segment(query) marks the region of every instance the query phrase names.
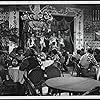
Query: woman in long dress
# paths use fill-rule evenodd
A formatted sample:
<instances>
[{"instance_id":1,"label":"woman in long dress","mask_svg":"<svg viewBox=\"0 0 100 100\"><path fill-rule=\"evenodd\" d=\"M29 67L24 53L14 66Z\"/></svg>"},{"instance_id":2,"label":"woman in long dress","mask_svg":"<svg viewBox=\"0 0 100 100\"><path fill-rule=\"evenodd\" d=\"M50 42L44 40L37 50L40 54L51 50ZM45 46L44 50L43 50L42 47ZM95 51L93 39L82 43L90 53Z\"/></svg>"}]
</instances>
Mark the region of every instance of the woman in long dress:
<instances>
[{"instance_id":1,"label":"woman in long dress","mask_svg":"<svg viewBox=\"0 0 100 100\"><path fill-rule=\"evenodd\" d=\"M41 52L43 48L46 47L45 40L44 42L45 38L45 37L43 33L42 32L40 39L41 50Z\"/></svg>"},{"instance_id":2,"label":"woman in long dress","mask_svg":"<svg viewBox=\"0 0 100 100\"><path fill-rule=\"evenodd\" d=\"M54 32L53 34L50 38L50 40L49 45L51 50L54 49L58 49L58 41L57 43L58 40Z\"/></svg>"},{"instance_id":3,"label":"woman in long dress","mask_svg":"<svg viewBox=\"0 0 100 100\"><path fill-rule=\"evenodd\" d=\"M32 36L28 39L27 43L28 47L30 47L35 46L35 42L36 38L35 39L34 34L32 34Z\"/></svg>"},{"instance_id":4,"label":"woman in long dress","mask_svg":"<svg viewBox=\"0 0 100 100\"><path fill-rule=\"evenodd\" d=\"M59 47L59 51L63 51L63 47L65 47L64 40L61 35L62 34L58 34L58 39L59 43L58 41Z\"/></svg>"}]
</instances>

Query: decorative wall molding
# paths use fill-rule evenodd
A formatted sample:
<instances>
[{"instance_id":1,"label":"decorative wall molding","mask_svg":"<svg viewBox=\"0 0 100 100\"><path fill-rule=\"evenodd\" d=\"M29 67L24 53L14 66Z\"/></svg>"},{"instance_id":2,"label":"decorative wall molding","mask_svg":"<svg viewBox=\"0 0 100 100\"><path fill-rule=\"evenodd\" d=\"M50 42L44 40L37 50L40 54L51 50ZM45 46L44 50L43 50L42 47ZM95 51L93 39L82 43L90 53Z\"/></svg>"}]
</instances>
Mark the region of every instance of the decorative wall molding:
<instances>
[{"instance_id":1,"label":"decorative wall molding","mask_svg":"<svg viewBox=\"0 0 100 100\"><path fill-rule=\"evenodd\" d=\"M74 32L75 40L75 44L74 42L75 48L74 46L75 50L79 49L84 48L83 42L84 44L83 31L83 11L80 11L82 12L78 15L80 16L78 16L74 19L75 25L74 24L75 29L74 27L75 33Z\"/></svg>"},{"instance_id":2,"label":"decorative wall molding","mask_svg":"<svg viewBox=\"0 0 100 100\"><path fill-rule=\"evenodd\" d=\"M19 11L10 11L9 18L9 27L10 29L14 29L15 28L17 32L16 31L17 34L15 35L19 36Z\"/></svg>"},{"instance_id":3,"label":"decorative wall molding","mask_svg":"<svg viewBox=\"0 0 100 100\"><path fill-rule=\"evenodd\" d=\"M4 10L6 9L0 8L0 24L7 20L9 20L9 11Z\"/></svg>"},{"instance_id":4,"label":"decorative wall molding","mask_svg":"<svg viewBox=\"0 0 100 100\"><path fill-rule=\"evenodd\" d=\"M99 17L100 19L99 10L95 9L96 10L92 9L85 9L83 10L84 14L84 20L83 18L84 27L84 45L86 48L87 50L87 46L94 48L100 48L100 41L96 41L95 38L95 33L99 31L100 29L100 21Z\"/></svg>"},{"instance_id":5,"label":"decorative wall molding","mask_svg":"<svg viewBox=\"0 0 100 100\"><path fill-rule=\"evenodd\" d=\"M80 15L81 11L80 9L67 7L65 9L61 9L58 11L55 7L47 5L40 10L43 12L48 11L53 15L58 15L69 16L76 17Z\"/></svg>"}]
</instances>

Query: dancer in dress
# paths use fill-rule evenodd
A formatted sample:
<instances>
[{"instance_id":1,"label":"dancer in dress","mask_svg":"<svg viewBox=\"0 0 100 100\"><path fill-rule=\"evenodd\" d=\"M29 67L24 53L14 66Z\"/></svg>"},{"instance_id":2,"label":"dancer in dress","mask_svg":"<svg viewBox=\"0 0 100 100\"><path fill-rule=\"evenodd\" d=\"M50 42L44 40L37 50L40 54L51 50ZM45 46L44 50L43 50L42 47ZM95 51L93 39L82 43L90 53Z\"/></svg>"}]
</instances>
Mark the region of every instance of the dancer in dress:
<instances>
[{"instance_id":1,"label":"dancer in dress","mask_svg":"<svg viewBox=\"0 0 100 100\"><path fill-rule=\"evenodd\" d=\"M41 48L41 52L43 48L46 47L45 40L44 42L45 38L45 37L43 33L41 33L40 42Z\"/></svg>"},{"instance_id":2,"label":"dancer in dress","mask_svg":"<svg viewBox=\"0 0 100 100\"><path fill-rule=\"evenodd\" d=\"M50 38L50 40L49 45L51 50L54 49L58 49L58 39L55 34L54 32L53 34Z\"/></svg>"},{"instance_id":3,"label":"dancer in dress","mask_svg":"<svg viewBox=\"0 0 100 100\"><path fill-rule=\"evenodd\" d=\"M28 39L27 43L28 47L31 47L36 46L35 43L36 38L35 37L33 33L32 36Z\"/></svg>"},{"instance_id":4,"label":"dancer in dress","mask_svg":"<svg viewBox=\"0 0 100 100\"><path fill-rule=\"evenodd\" d=\"M65 48L64 39L63 40L62 35L60 31L58 31L58 42L59 40L58 45L59 45L58 48L59 46L59 51L63 51L64 46Z\"/></svg>"}]
</instances>

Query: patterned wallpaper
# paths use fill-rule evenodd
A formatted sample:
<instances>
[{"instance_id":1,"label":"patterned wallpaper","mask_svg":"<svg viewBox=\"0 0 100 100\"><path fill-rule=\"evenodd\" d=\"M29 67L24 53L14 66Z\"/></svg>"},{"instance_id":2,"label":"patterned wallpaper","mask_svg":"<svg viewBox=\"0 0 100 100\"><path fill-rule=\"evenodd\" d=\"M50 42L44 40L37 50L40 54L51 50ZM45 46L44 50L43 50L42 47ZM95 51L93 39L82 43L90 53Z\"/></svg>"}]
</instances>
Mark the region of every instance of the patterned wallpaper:
<instances>
[{"instance_id":1,"label":"patterned wallpaper","mask_svg":"<svg viewBox=\"0 0 100 100\"><path fill-rule=\"evenodd\" d=\"M74 19L75 24L74 27L75 34L74 35L74 40L75 38L74 42L75 40L74 45L74 50L77 51L75 50L83 48L84 44L83 46L83 39L84 41L83 36L83 32L84 34L83 29L83 11L81 11L81 13L78 17Z\"/></svg>"},{"instance_id":2,"label":"patterned wallpaper","mask_svg":"<svg viewBox=\"0 0 100 100\"><path fill-rule=\"evenodd\" d=\"M3 8L1 9L0 7L0 24L7 20L9 20L9 12L4 10Z\"/></svg>"},{"instance_id":3,"label":"patterned wallpaper","mask_svg":"<svg viewBox=\"0 0 100 100\"><path fill-rule=\"evenodd\" d=\"M87 9L89 10L85 9L83 10L84 20L83 18L84 24L84 34L88 34L92 33L92 13L91 9Z\"/></svg>"},{"instance_id":4,"label":"patterned wallpaper","mask_svg":"<svg viewBox=\"0 0 100 100\"><path fill-rule=\"evenodd\" d=\"M84 44L85 48L86 46L87 45L94 48L100 48L100 41L96 41L95 38L95 31L96 31L100 30L100 20L93 20L93 10L91 9L84 9L83 11L84 17L83 21L84 25ZM85 44L86 42L86 45Z\"/></svg>"}]
</instances>

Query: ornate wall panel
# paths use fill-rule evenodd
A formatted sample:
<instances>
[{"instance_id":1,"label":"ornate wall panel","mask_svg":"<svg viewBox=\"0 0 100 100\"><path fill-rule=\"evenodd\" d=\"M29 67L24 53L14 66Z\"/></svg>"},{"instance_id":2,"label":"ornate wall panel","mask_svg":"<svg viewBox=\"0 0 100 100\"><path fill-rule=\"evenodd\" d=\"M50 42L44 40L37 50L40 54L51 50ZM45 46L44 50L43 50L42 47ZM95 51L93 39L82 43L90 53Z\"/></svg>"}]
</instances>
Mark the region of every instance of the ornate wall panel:
<instances>
[{"instance_id":1,"label":"ornate wall panel","mask_svg":"<svg viewBox=\"0 0 100 100\"><path fill-rule=\"evenodd\" d=\"M10 15L9 15L9 28L17 28L19 32L19 11L10 11ZM18 32L17 33L18 33ZM18 34L17 34L18 35Z\"/></svg>"},{"instance_id":2,"label":"ornate wall panel","mask_svg":"<svg viewBox=\"0 0 100 100\"><path fill-rule=\"evenodd\" d=\"M89 9L85 9L83 10L84 14L84 20L83 18L84 27L84 46L86 50L88 46L91 47L96 48L100 48L100 41L97 41L95 37L95 32L99 30L100 30L100 22L99 13L97 13L97 10Z\"/></svg>"},{"instance_id":3,"label":"ornate wall panel","mask_svg":"<svg viewBox=\"0 0 100 100\"><path fill-rule=\"evenodd\" d=\"M84 20L84 34L90 34L91 33L92 35L93 31L92 27L93 29L92 24L92 10L90 9L84 9L83 11L84 17L83 22Z\"/></svg>"},{"instance_id":4,"label":"ornate wall panel","mask_svg":"<svg viewBox=\"0 0 100 100\"><path fill-rule=\"evenodd\" d=\"M75 23L74 27L76 28L74 28L75 32L74 37L75 37L75 41L74 46L75 50L83 48L83 40L84 42L83 37L83 11L81 11L81 14L77 17L74 18Z\"/></svg>"},{"instance_id":5,"label":"ornate wall panel","mask_svg":"<svg viewBox=\"0 0 100 100\"><path fill-rule=\"evenodd\" d=\"M0 24L7 20L9 20L9 11L4 10L6 9L0 8Z\"/></svg>"}]
</instances>

